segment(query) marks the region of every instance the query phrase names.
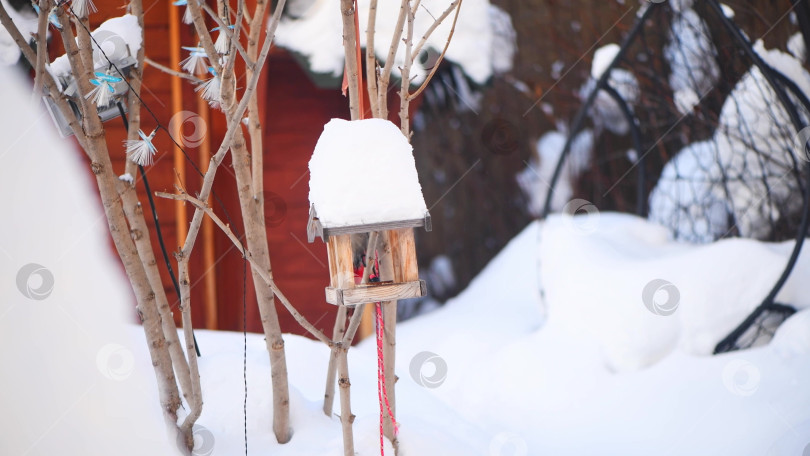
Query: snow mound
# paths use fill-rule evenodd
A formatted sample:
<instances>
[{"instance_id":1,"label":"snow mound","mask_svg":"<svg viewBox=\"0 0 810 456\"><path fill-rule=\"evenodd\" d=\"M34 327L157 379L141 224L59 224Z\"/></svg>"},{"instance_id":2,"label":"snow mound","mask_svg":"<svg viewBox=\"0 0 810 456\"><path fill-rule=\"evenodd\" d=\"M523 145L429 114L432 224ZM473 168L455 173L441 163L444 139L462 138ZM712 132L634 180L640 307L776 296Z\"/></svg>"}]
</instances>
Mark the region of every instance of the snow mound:
<instances>
[{"instance_id":1,"label":"snow mound","mask_svg":"<svg viewBox=\"0 0 810 456\"><path fill-rule=\"evenodd\" d=\"M144 400L144 391L154 389L155 377L140 327L137 335L127 331L133 325L135 301L119 260L113 255L107 226L92 173L73 143L59 138L47 113L30 99L31 84L14 69L0 68L0 99L0 135L8 140L0 154L0 192L7 197L0 199L3 222L0 226L0 333L0 345L15 348L0 350L0 434L0 455L69 455L110 454L133 456L148 454L172 455L173 441L168 447L159 440L165 433L157 398Z\"/></svg>"},{"instance_id":2,"label":"snow mound","mask_svg":"<svg viewBox=\"0 0 810 456\"><path fill-rule=\"evenodd\" d=\"M745 239L728 239L704 246L689 246L668 241L666 229L633 216L603 213L596 222L599 230L578 230L579 226L589 226L588 215L571 217L555 216L548 219L543 230L541 252L544 290L549 307L549 319L559 318L571 325L571 329L595 338L602 348L606 363L615 371L628 371L651 365L675 349L694 355L710 355L715 345L744 319L768 293L786 265L793 246L793 241L773 245ZM777 295L777 300L800 308L808 306L808 297L796 292L795 286L810 263L810 255L804 254L785 288ZM656 296L648 301L643 295L648 292ZM666 301L671 304L669 313L663 306Z\"/></svg>"},{"instance_id":3,"label":"snow mound","mask_svg":"<svg viewBox=\"0 0 810 456\"><path fill-rule=\"evenodd\" d=\"M427 211L416 171L412 147L397 127L388 120L370 119L355 121L333 119L325 125L324 130L317 143L309 164L310 174L310 188L309 199L323 227L337 227L390 222L394 221L423 219Z\"/></svg>"}]
</instances>

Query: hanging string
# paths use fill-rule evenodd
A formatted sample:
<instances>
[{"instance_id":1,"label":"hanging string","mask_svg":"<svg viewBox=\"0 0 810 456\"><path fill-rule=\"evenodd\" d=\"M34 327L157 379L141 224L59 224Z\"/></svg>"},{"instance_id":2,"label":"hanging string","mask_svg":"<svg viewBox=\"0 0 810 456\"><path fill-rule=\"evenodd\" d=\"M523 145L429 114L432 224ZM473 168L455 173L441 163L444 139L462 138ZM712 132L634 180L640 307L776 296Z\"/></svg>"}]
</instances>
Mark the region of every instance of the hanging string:
<instances>
[{"instance_id":1,"label":"hanging string","mask_svg":"<svg viewBox=\"0 0 810 456\"><path fill-rule=\"evenodd\" d=\"M386 411L391 420L394 430L394 438L398 433L398 424L391 409L387 392L385 371L384 348L384 334L385 328L381 302L375 302L376 320L376 333L378 368L378 395L380 410L380 444L381 456L384 456L384 432L385 413ZM373 269L376 268L377 277L379 277L379 260L378 253L375 249Z\"/></svg>"},{"instance_id":2,"label":"hanging string","mask_svg":"<svg viewBox=\"0 0 810 456\"><path fill-rule=\"evenodd\" d=\"M384 456L384 431L385 411L390 418L394 428L394 436L396 437L398 433L398 424L391 410L390 404L387 393L385 371L384 354L383 350L384 342L383 338L384 334L384 322L382 314L382 307L380 301L375 304L376 310L376 332L377 344L378 366L378 395L380 407L380 442L381 456Z\"/></svg>"},{"instance_id":3,"label":"hanging string","mask_svg":"<svg viewBox=\"0 0 810 456\"><path fill-rule=\"evenodd\" d=\"M242 299L243 323L243 370L244 392L243 412L244 420L244 432L245 454L247 456L248 454L247 416L247 403L248 397L247 374L247 314L246 310L247 306L246 302L247 290L247 282L246 278L247 274L247 263L246 254L243 253L243 276Z\"/></svg>"}]
</instances>

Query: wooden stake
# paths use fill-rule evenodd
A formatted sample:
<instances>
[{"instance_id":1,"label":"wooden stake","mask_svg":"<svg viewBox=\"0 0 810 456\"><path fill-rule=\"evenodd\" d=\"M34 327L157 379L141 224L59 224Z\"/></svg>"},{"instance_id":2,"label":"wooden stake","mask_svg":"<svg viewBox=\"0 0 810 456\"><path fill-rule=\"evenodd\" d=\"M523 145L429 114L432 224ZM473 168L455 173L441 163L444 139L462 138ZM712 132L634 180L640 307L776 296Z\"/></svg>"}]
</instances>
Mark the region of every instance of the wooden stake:
<instances>
[{"instance_id":1,"label":"wooden stake","mask_svg":"<svg viewBox=\"0 0 810 456\"><path fill-rule=\"evenodd\" d=\"M344 448L344 456L354 456L354 451L352 425L355 418L351 411L350 386L351 386L349 377L347 352L349 347L341 345L338 349L338 366L339 378L338 383L340 391L341 419Z\"/></svg>"}]
</instances>

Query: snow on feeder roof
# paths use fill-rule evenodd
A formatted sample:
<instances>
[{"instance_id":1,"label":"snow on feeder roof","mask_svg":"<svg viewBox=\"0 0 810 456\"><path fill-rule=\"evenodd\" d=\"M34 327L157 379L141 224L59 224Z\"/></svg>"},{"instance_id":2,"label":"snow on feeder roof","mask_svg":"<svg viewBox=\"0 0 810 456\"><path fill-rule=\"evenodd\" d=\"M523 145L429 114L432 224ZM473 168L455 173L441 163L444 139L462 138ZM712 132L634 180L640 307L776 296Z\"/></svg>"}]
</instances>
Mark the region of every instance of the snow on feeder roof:
<instances>
[{"instance_id":1,"label":"snow on feeder roof","mask_svg":"<svg viewBox=\"0 0 810 456\"><path fill-rule=\"evenodd\" d=\"M397 228L425 226L430 231L430 218L422 193L415 166L412 147L397 127L388 120L374 119L351 121L333 119L325 125L324 130L317 143L309 164L310 174L310 219L308 227L308 240L313 243L314 238L340 234L358 233Z\"/></svg>"}]
</instances>

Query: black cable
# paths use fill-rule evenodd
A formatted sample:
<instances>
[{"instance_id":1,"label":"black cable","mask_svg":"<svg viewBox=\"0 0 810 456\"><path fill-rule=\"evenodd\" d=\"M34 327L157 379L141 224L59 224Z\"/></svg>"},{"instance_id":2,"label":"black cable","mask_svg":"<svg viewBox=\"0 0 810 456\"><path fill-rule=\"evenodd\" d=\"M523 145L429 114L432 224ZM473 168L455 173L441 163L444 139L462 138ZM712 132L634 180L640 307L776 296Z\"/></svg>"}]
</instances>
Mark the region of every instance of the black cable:
<instances>
[{"instance_id":1,"label":"black cable","mask_svg":"<svg viewBox=\"0 0 810 456\"><path fill-rule=\"evenodd\" d=\"M162 234L162 230L159 222L156 207L144 168L139 163L138 168L144 184L156 229L157 237L161 251L178 299L181 297L179 285L172 267L170 261ZM121 115L122 121L127 132L129 131L129 122L122 104L119 100L117 107ZM201 355L197 341L192 328L192 335L194 340L195 350L198 357L202 356Z\"/></svg>"}]
</instances>

